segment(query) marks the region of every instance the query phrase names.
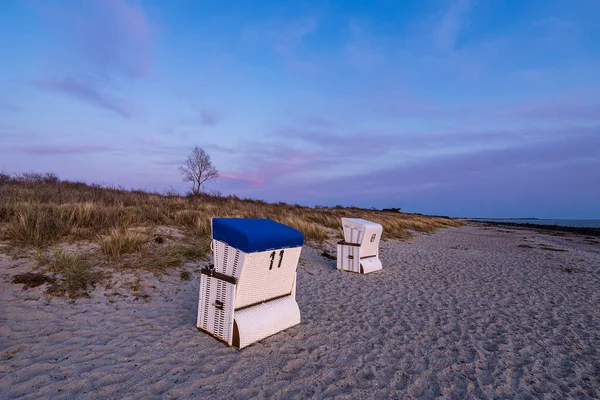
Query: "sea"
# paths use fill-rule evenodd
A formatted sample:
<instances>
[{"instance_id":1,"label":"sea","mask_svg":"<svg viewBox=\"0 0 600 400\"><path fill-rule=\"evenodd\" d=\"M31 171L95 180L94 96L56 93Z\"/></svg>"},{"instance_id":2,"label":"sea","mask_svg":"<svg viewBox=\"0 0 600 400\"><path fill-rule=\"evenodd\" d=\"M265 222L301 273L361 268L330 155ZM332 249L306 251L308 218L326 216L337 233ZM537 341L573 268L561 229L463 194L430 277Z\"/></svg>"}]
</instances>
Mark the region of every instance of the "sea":
<instances>
[{"instance_id":1,"label":"sea","mask_svg":"<svg viewBox=\"0 0 600 400\"><path fill-rule=\"evenodd\" d=\"M533 219L519 218L498 219L492 218L487 219L485 218L477 218L476 221L497 222L506 222L518 224L526 224L549 225L555 225L571 227L600 228L600 220L596 219L539 219L531 218Z\"/></svg>"}]
</instances>

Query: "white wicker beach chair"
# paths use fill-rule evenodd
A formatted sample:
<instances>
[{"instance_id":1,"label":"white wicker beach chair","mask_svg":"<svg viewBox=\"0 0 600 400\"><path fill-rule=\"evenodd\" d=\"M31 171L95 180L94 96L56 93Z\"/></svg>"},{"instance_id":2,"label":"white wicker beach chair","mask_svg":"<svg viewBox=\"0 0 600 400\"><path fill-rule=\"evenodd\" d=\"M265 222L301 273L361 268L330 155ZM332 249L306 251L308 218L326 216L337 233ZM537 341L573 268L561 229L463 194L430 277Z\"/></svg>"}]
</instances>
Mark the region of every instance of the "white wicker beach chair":
<instances>
[{"instance_id":1,"label":"white wicker beach chair","mask_svg":"<svg viewBox=\"0 0 600 400\"><path fill-rule=\"evenodd\" d=\"M300 311L295 299L296 271L304 238L302 232L268 219L212 218L212 245L214 256L214 265L202 269L197 320L197 328L208 333L230 345L241 349L255 342L300 323Z\"/></svg>"},{"instance_id":2,"label":"white wicker beach chair","mask_svg":"<svg viewBox=\"0 0 600 400\"><path fill-rule=\"evenodd\" d=\"M367 220L351 218L342 218L342 222L344 234L344 240L338 242L337 249L337 269L365 274L382 269L382 264L378 257L379 253L379 244L382 234L382 225Z\"/></svg>"}]
</instances>

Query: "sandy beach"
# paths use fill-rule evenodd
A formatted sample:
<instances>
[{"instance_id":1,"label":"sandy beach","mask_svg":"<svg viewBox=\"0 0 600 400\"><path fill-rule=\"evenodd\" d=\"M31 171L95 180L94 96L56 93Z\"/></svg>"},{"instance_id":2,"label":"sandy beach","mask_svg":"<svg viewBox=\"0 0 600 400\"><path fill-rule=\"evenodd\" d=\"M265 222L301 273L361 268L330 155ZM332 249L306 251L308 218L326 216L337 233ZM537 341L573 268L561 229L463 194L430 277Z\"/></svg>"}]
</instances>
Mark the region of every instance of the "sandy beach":
<instances>
[{"instance_id":1,"label":"sandy beach","mask_svg":"<svg viewBox=\"0 0 600 400\"><path fill-rule=\"evenodd\" d=\"M23 290L23 285L11 283L12 276L35 269L33 261L0 254L0 399L77 399L252 398L510 398L587 399L600 398L600 240L572 234L560 235L521 229L467 225L415 236L407 241L383 241L380 252L384 270L366 276L336 271L335 262L320 255L324 250L335 254L334 242L304 245L298 271L297 296L303 323L240 351L228 347L195 328L200 266L187 265L193 279L184 282L178 269L157 277L148 272L114 275L109 289L100 284L89 297L71 301L43 294L44 286Z\"/></svg>"}]
</instances>

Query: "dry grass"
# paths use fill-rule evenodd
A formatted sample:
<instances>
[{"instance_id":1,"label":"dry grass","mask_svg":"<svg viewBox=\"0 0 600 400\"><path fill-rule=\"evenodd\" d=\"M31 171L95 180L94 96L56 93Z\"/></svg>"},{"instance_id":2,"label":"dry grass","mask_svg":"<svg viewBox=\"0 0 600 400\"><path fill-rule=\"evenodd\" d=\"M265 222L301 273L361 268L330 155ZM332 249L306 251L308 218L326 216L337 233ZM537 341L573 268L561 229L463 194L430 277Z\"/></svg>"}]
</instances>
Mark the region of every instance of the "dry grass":
<instances>
[{"instance_id":1,"label":"dry grass","mask_svg":"<svg viewBox=\"0 0 600 400\"><path fill-rule=\"evenodd\" d=\"M52 260L45 251L40 248L37 248L34 254L34 258L38 266L44 266L49 264Z\"/></svg>"},{"instance_id":2,"label":"dry grass","mask_svg":"<svg viewBox=\"0 0 600 400\"><path fill-rule=\"evenodd\" d=\"M148 270L160 273L173 268L182 266L185 261L199 261L205 258L210 250L210 240L207 238L197 238L195 239L184 239L180 241L160 244L149 244L144 247L136 258L126 265L132 268Z\"/></svg>"},{"instance_id":3,"label":"dry grass","mask_svg":"<svg viewBox=\"0 0 600 400\"><path fill-rule=\"evenodd\" d=\"M340 207L331 208L321 207L313 208L282 203L271 204L258 200L241 199L235 196L226 197L205 195L193 197L185 197L140 191L127 191L122 188L93 185L78 182L60 181L54 174L26 174L11 176L5 174L0 177L0 238L20 248L46 249L52 245L85 241L98 243L103 257L117 265L128 265L159 270L181 265L184 261L201 259L209 253L210 231L210 219L216 217L269 218L300 230L307 240L321 241L341 237L341 217L363 218L383 224L384 239L409 237L412 231L430 232L442 227L462 225L461 221L448 218ZM148 231L166 228L182 233L178 238L151 240Z\"/></svg>"},{"instance_id":4,"label":"dry grass","mask_svg":"<svg viewBox=\"0 0 600 400\"><path fill-rule=\"evenodd\" d=\"M273 218L275 220L281 223L292 227L302 232L306 238L309 238L314 240L321 241L325 240L328 236L323 226L309 220L305 220L299 215L284 215Z\"/></svg>"},{"instance_id":5,"label":"dry grass","mask_svg":"<svg viewBox=\"0 0 600 400\"><path fill-rule=\"evenodd\" d=\"M188 240L178 244L176 247L176 251L180 253L183 259L188 260L197 261L204 258L210 251L210 243L211 241L209 236L206 236Z\"/></svg>"},{"instance_id":6,"label":"dry grass","mask_svg":"<svg viewBox=\"0 0 600 400\"><path fill-rule=\"evenodd\" d=\"M32 206L28 209L25 209L16 213L13 218L9 220L8 225L5 231L5 237L19 244L30 245L36 247L42 247L53 244L69 233L69 227L60 217L56 215L55 209L44 207L44 208Z\"/></svg>"},{"instance_id":7,"label":"dry grass","mask_svg":"<svg viewBox=\"0 0 600 400\"><path fill-rule=\"evenodd\" d=\"M160 273L166 270L181 266L186 259L186 254L183 246L176 244L170 243L161 246L155 249L146 250L137 258L131 262L128 266L132 268L148 270Z\"/></svg>"},{"instance_id":8,"label":"dry grass","mask_svg":"<svg viewBox=\"0 0 600 400\"><path fill-rule=\"evenodd\" d=\"M143 245L149 241L149 237L142 233L129 231L122 228L111 230L108 234L99 236L98 241L101 250L108 260L114 260L119 258L124 254L138 252L141 250Z\"/></svg>"},{"instance_id":9,"label":"dry grass","mask_svg":"<svg viewBox=\"0 0 600 400\"><path fill-rule=\"evenodd\" d=\"M62 277L63 278L57 281L48 289L51 294L66 295L71 298L74 298L87 295L88 288L93 286L100 280L101 276L99 273L92 271L86 261L76 254L70 254L59 250L55 252L49 267L50 271Z\"/></svg>"}]
</instances>

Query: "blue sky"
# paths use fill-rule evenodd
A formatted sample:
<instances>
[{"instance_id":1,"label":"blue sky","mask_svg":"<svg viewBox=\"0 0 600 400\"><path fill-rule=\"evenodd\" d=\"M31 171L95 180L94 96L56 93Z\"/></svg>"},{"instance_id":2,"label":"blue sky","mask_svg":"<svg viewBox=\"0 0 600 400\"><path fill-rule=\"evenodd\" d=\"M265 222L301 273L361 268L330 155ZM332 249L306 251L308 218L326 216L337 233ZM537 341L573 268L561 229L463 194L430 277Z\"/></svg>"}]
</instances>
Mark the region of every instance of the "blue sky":
<instances>
[{"instance_id":1,"label":"blue sky","mask_svg":"<svg viewBox=\"0 0 600 400\"><path fill-rule=\"evenodd\" d=\"M366 207L401 207L404 211L457 216L600 218L600 0L558 1L546 0L518 1L466 0L448 1L259 1L249 2L88 0L84 1L0 1L0 169L9 172L52 171L65 179L118 184L132 188L188 190L177 169L194 145L205 147L222 176L205 188L226 194L311 205L354 205Z\"/></svg>"}]
</instances>

